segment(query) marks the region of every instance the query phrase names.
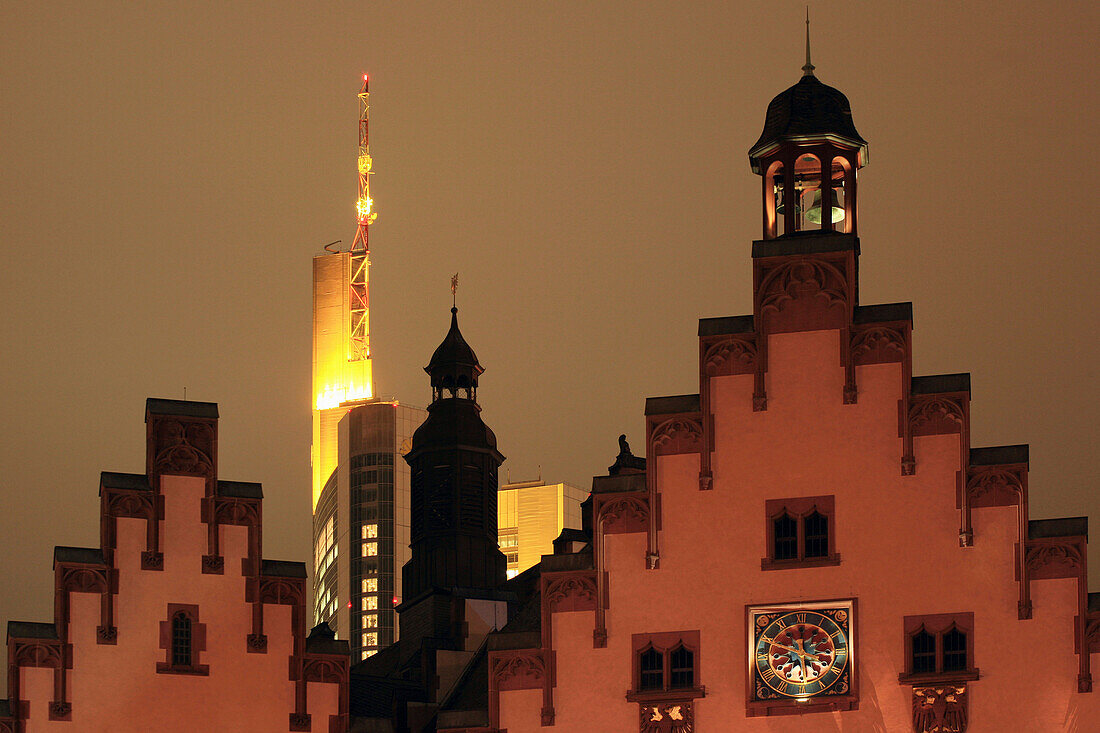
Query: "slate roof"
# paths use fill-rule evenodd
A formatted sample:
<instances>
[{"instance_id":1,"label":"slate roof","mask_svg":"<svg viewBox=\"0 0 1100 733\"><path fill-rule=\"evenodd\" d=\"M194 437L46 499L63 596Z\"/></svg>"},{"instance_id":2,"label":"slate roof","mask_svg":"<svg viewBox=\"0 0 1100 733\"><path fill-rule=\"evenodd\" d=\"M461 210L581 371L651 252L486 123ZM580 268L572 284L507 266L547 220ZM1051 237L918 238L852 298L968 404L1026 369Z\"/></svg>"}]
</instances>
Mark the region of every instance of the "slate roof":
<instances>
[{"instance_id":1,"label":"slate roof","mask_svg":"<svg viewBox=\"0 0 1100 733\"><path fill-rule=\"evenodd\" d=\"M954 374L914 377L911 381L911 394L917 395L926 394L939 394L959 392L965 392L970 393L970 373L958 373Z\"/></svg>"},{"instance_id":2,"label":"slate roof","mask_svg":"<svg viewBox=\"0 0 1100 733\"><path fill-rule=\"evenodd\" d=\"M656 397L647 398L645 404L645 415L653 415L698 412L701 408L700 398L699 394Z\"/></svg>"},{"instance_id":3,"label":"slate roof","mask_svg":"<svg viewBox=\"0 0 1100 733\"><path fill-rule=\"evenodd\" d=\"M228 481L218 480L217 485L217 495L234 498L244 498L263 499L262 484L254 482Z\"/></svg>"},{"instance_id":4,"label":"slate roof","mask_svg":"<svg viewBox=\"0 0 1100 733\"><path fill-rule=\"evenodd\" d=\"M741 316L734 316L707 318L699 319L698 336L702 337L708 336L750 333L754 330L753 315L743 315Z\"/></svg>"},{"instance_id":5,"label":"slate roof","mask_svg":"<svg viewBox=\"0 0 1100 733\"><path fill-rule=\"evenodd\" d=\"M905 321L912 322L913 318L912 302L901 302L897 303L856 306L853 318L853 323L860 324Z\"/></svg>"},{"instance_id":6,"label":"slate roof","mask_svg":"<svg viewBox=\"0 0 1100 733\"><path fill-rule=\"evenodd\" d=\"M1088 516L1061 518L1039 520L1029 520L1028 525L1028 539L1036 539L1079 536L1084 536L1087 540L1088 532Z\"/></svg>"},{"instance_id":7,"label":"slate roof","mask_svg":"<svg viewBox=\"0 0 1100 733\"><path fill-rule=\"evenodd\" d=\"M1024 443L1019 445L976 448L970 449L970 465L975 466L1003 465L1008 464L1027 464L1029 460L1029 445Z\"/></svg>"},{"instance_id":8,"label":"slate roof","mask_svg":"<svg viewBox=\"0 0 1100 733\"><path fill-rule=\"evenodd\" d=\"M855 128L849 101L842 92L823 83L811 74L806 74L796 83L773 98L767 109L764 127L760 137L749 151L750 158L755 158L760 150L781 140L807 137L830 136L839 137L856 146L863 146L867 144Z\"/></svg>"},{"instance_id":9,"label":"slate roof","mask_svg":"<svg viewBox=\"0 0 1100 733\"><path fill-rule=\"evenodd\" d=\"M212 419L218 419L218 408L216 403L190 401L155 398L147 398L146 403L146 414L168 415Z\"/></svg>"},{"instance_id":10,"label":"slate roof","mask_svg":"<svg viewBox=\"0 0 1100 733\"><path fill-rule=\"evenodd\" d=\"M451 322L449 330L443 341L434 352L425 371L434 376L437 372L443 374L451 374L456 377L460 374L466 374L475 378L484 371L480 365L474 352L460 332L457 321L457 308L451 308Z\"/></svg>"},{"instance_id":11,"label":"slate roof","mask_svg":"<svg viewBox=\"0 0 1100 733\"><path fill-rule=\"evenodd\" d=\"M55 546L54 551L54 562L89 564L100 565L104 565L105 561L101 548L83 548L60 546Z\"/></svg>"},{"instance_id":12,"label":"slate roof","mask_svg":"<svg viewBox=\"0 0 1100 733\"><path fill-rule=\"evenodd\" d=\"M265 576L274 577L299 578L307 578L306 571L305 562L283 561L271 560L263 559L261 567L261 574Z\"/></svg>"},{"instance_id":13,"label":"slate roof","mask_svg":"<svg viewBox=\"0 0 1100 733\"><path fill-rule=\"evenodd\" d=\"M101 472L100 479L101 488L153 491L146 474L119 473L113 472Z\"/></svg>"},{"instance_id":14,"label":"slate roof","mask_svg":"<svg viewBox=\"0 0 1100 733\"><path fill-rule=\"evenodd\" d=\"M54 640L59 640L54 623L26 622L16 621L8 621L8 638L30 638Z\"/></svg>"}]
</instances>

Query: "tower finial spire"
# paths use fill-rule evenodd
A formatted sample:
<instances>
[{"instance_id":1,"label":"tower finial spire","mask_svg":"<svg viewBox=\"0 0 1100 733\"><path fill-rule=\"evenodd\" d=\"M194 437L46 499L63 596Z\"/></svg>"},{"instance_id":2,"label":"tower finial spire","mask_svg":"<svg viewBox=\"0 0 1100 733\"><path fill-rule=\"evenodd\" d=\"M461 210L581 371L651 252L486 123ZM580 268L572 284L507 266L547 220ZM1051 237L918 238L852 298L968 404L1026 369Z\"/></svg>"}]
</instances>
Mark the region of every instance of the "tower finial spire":
<instances>
[{"instance_id":1,"label":"tower finial spire","mask_svg":"<svg viewBox=\"0 0 1100 733\"><path fill-rule=\"evenodd\" d=\"M458 284L458 273L456 272L451 278L452 305L453 309L457 307L456 300L456 295Z\"/></svg>"},{"instance_id":2,"label":"tower finial spire","mask_svg":"<svg viewBox=\"0 0 1100 733\"><path fill-rule=\"evenodd\" d=\"M806 62L802 69L804 73L804 76L812 76L815 68L811 61L810 44L810 25L808 5L807 4L806 9Z\"/></svg>"}]
</instances>

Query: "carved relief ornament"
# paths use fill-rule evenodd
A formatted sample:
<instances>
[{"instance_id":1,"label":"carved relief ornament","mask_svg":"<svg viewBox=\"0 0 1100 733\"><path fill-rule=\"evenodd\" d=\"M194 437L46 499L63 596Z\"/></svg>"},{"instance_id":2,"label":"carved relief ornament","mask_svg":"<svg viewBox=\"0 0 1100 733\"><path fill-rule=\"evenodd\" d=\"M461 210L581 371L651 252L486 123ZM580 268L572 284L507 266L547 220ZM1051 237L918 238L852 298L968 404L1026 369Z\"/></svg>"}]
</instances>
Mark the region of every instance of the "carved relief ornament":
<instances>
[{"instance_id":1,"label":"carved relief ornament","mask_svg":"<svg viewBox=\"0 0 1100 733\"><path fill-rule=\"evenodd\" d=\"M729 337L711 344L707 347L703 357L703 371L708 376L717 376L752 373L756 367L757 352L754 336L746 337Z\"/></svg>"},{"instance_id":2,"label":"carved relief ornament","mask_svg":"<svg viewBox=\"0 0 1100 733\"><path fill-rule=\"evenodd\" d=\"M703 444L703 430L701 418L697 417L679 417L666 420L653 428L650 437L654 455L668 455L701 452Z\"/></svg>"},{"instance_id":3,"label":"carved relief ornament","mask_svg":"<svg viewBox=\"0 0 1100 733\"><path fill-rule=\"evenodd\" d=\"M639 733L690 733L694 732L693 700L687 699L682 701L663 702L656 704L639 704Z\"/></svg>"},{"instance_id":4,"label":"carved relief ornament","mask_svg":"<svg viewBox=\"0 0 1100 733\"><path fill-rule=\"evenodd\" d=\"M151 447L151 468L154 473L162 473L200 476L212 478L215 472L213 459L216 435L213 422L188 421L166 418L153 418L151 429L153 443Z\"/></svg>"},{"instance_id":5,"label":"carved relief ornament","mask_svg":"<svg viewBox=\"0 0 1100 733\"><path fill-rule=\"evenodd\" d=\"M758 289L759 312L763 313L767 310L781 310L791 301L808 297L822 297L828 305L839 304L847 304L849 300L847 278L843 271L835 265L820 258L803 257L798 259L788 260L764 274Z\"/></svg>"},{"instance_id":6,"label":"carved relief ornament","mask_svg":"<svg viewBox=\"0 0 1100 733\"><path fill-rule=\"evenodd\" d=\"M972 507L1010 506L1019 504L1024 494L1024 480L1025 468L1008 469L997 466L971 468L969 474L966 486L968 504Z\"/></svg>"},{"instance_id":7,"label":"carved relief ornament","mask_svg":"<svg viewBox=\"0 0 1100 733\"><path fill-rule=\"evenodd\" d=\"M850 342L850 351L853 364L862 365L903 361L908 351L908 341L902 328L893 326L871 325L869 326L853 326Z\"/></svg>"},{"instance_id":8,"label":"carved relief ornament","mask_svg":"<svg viewBox=\"0 0 1100 733\"><path fill-rule=\"evenodd\" d=\"M968 718L968 697L966 683L947 683L942 685L913 687L913 733L963 733L967 730Z\"/></svg>"}]
</instances>

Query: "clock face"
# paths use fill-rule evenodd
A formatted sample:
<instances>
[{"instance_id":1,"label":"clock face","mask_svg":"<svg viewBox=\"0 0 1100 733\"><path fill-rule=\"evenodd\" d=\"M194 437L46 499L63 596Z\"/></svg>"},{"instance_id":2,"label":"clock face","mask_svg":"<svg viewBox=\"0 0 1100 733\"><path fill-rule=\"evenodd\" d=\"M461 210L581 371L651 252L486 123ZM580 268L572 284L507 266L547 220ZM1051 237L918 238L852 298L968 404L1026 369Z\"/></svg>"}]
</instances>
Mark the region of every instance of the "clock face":
<instances>
[{"instance_id":1,"label":"clock face","mask_svg":"<svg viewBox=\"0 0 1100 733\"><path fill-rule=\"evenodd\" d=\"M823 696L849 694L851 685L852 653L852 601L750 608L749 618L752 638L750 663L756 700L767 700L787 698L802 699Z\"/></svg>"}]
</instances>

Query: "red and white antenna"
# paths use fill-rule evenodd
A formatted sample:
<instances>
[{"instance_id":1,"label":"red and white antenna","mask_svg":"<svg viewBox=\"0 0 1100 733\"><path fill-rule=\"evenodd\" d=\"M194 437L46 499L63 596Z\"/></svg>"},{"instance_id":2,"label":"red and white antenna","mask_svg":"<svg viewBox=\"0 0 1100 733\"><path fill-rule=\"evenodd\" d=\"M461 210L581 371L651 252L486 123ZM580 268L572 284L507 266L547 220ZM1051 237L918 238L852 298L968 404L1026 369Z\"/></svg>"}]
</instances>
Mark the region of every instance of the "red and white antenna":
<instances>
[{"instance_id":1,"label":"red and white antenna","mask_svg":"<svg viewBox=\"0 0 1100 733\"><path fill-rule=\"evenodd\" d=\"M359 182L356 206L357 218L357 229L350 253L350 305L351 327L348 359L353 362L370 358L369 337L369 304L368 281L369 255L368 234L369 226L377 217L370 194L369 181L372 171L372 161L369 151L368 129L369 125L369 74L363 74L363 86L358 95L360 102L358 161Z\"/></svg>"}]
</instances>

